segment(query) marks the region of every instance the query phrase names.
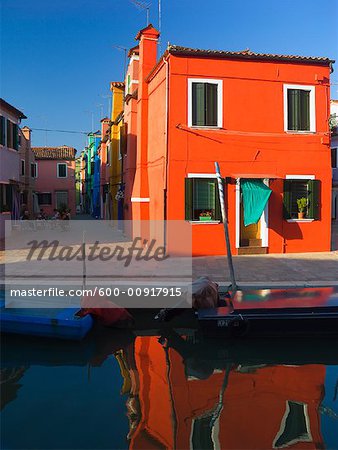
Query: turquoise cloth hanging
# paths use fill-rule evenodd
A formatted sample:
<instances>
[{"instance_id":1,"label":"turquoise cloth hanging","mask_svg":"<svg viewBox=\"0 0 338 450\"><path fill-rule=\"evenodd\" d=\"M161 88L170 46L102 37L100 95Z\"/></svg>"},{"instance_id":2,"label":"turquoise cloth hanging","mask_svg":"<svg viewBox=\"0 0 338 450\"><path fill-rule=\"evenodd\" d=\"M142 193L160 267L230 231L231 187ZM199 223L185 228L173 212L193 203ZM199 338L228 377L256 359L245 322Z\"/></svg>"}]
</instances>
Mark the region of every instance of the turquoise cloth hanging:
<instances>
[{"instance_id":1,"label":"turquoise cloth hanging","mask_svg":"<svg viewBox=\"0 0 338 450\"><path fill-rule=\"evenodd\" d=\"M269 187L264 184L262 180L256 179L241 179L241 188L243 201L244 217L244 225L246 226L257 223L261 216L267 203L272 191Z\"/></svg>"}]
</instances>

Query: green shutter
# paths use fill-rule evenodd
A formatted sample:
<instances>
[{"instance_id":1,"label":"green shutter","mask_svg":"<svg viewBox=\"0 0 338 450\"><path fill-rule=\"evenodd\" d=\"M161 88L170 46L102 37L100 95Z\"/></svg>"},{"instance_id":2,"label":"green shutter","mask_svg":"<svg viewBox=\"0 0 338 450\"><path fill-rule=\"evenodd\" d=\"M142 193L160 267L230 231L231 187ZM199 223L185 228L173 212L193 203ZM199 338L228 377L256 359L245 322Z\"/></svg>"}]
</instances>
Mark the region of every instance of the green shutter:
<instances>
[{"instance_id":1,"label":"green shutter","mask_svg":"<svg viewBox=\"0 0 338 450\"><path fill-rule=\"evenodd\" d=\"M218 94L217 96L218 89L218 85L216 84L206 83L205 85L205 89L206 95L205 93L206 105L206 110L205 125L208 126L216 126L218 125L217 120L217 106Z\"/></svg>"},{"instance_id":2,"label":"green shutter","mask_svg":"<svg viewBox=\"0 0 338 450\"><path fill-rule=\"evenodd\" d=\"M216 179L215 181L216 194L215 209L215 220L219 220L222 221L221 207L220 202L219 191L218 186L218 182ZM226 193L226 191L227 190L223 189L224 195L225 197ZM224 188L224 180L222 180L223 184L223 186Z\"/></svg>"},{"instance_id":3,"label":"green shutter","mask_svg":"<svg viewBox=\"0 0 338 450\"><path fill-rule=\"evenodd\" d=\"M310 91L306 90L296 89L288 89L287 93L288 103L288 130L301 131L306 131L310 130Z\"/></svg>"},{"instance_id":4,"label":"green shutter","mask_svg":"<svg viewBox=\"0 0 338 450\"><path fill-rule=\"evenodd\" d=\"M319 220L320 218L320 180L309 180L308 185L308 197L309 201L308 214L308 218Z\"/></svg>"},{"instance_id":5,"label":"green shutter","mask_svg":"<svg viewBox=\"0 0 338 450\"><path fill-rule=\"evenodd\" d=\"M13 132L13 148L16 150L18 150L18 133L19 129L17 124L13 124L12 130Z\"/></svg>"},{"instance_id":6,"label":"green shutter","mask_svg":"<svg viewBox=\"0 0 338 450\"><path fill-rule=\"evenodd\" d=\"M205 126L205 113L206 107L205 100L205 83L192 83L192 126Z\"/></svg>"},{"instance_id":7,"label":"green shutter","mask_svg":"<svg viewBox=\"0 0 338 450\"><path fill-rule=\"evenodd\" d=\"M185 178L185 220L192 220L192 210L193 212L192 203L192 199L193 183L193 179L191 178Z\"/></svg>"},{"instance_id":8,"label":"green shutter","mask_svg":"<svg viewBox=\"0 0 338 450\"><path fill-rule=\"evenodd\" d=\"M4 116L0 116L0 144L5 145L5 141L6 125L6 118Z\"/></svg>"},{"instance_id":9,"label":"green shutter","mask_svg":"<svg viewBox=\"0 0 338 450\"><path fill-rule=\"evenodd\" d=\"M292 180L285 179L284 181L283 202L283 218L286 219L290 219L291 217L291 207L292 197L291 193L292 185Z\"/></svg>"}]
</instances>

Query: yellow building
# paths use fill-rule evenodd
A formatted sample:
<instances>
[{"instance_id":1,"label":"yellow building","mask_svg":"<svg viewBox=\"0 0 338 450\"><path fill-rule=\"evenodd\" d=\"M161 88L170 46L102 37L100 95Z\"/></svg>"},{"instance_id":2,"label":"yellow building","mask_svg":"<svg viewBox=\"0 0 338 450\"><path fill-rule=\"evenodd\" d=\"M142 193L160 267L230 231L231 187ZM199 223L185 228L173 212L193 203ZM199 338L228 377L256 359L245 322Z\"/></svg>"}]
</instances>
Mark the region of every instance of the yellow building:
<instances>
[{"instance_id":1,"label":"yellow building","mask_svg":"<svg viewBox=\"0 0 338 450\"><path fill-rule=\"evenodd\" d=\"M124 138L123 103L124 104L124 82L112 82L110 88L112 92L112 107L111 120L112 124L111 128L110 145L109 151L110 155L109 162L110 160L110 190L112 202L111 208L112 214L112 220L123 220L123 194L124 189L123 180L123 160Z\"/></svg>"}]
</instances>

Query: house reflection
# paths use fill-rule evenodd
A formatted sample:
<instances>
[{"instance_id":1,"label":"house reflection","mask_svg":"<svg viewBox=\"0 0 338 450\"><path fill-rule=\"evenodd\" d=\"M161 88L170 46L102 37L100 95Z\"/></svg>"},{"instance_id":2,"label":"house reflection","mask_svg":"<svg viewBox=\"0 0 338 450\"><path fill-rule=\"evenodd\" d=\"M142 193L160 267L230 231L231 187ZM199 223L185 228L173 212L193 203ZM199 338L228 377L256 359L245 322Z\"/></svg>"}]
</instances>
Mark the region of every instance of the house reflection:
<instances>
[{"instance_id":1,"label":"house reflection","mask_svg":"<svg viewBox=\"0 0 338 450\"><path fill-rule=\"evenodd\" d=\"M246 366L231 362L224 365L213 363L212 359L198 359L188 352L184 342L171 346L170 338L161 340L153 336L136 338L134 345L117 353L124 382L122 392L128 395L127 408L130 425L129 438L130 449L261 449L273 448L312 449L324 448L320 427L319 408L324 395L325 366L313 364L299 366L291 365L250 365Z\"/></svg>"}]
</instances>

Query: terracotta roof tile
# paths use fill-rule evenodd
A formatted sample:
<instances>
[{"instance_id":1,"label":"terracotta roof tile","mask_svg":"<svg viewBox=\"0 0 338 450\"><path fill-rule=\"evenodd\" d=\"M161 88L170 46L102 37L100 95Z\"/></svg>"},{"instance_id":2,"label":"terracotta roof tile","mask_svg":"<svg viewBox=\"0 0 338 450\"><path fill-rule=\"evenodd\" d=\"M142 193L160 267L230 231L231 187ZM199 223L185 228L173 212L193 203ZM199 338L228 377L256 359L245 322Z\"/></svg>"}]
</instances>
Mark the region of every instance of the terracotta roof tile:
<instances>
[{"instance_id":1,"label":"terracotta roof tile","mask_svg":"<svg viewBox=\"0 0 338 450\"><path fill-rule=\"evenodd\" d=\"M111 88L114 87L120 88L124 88L125 84L126 83L122 82L116 81L118 82L111 82Z\"/></svg>"},{"instance_id":2,"label":"terracotta roof tile","mask_svg":"<svg viewBox=\"0 0 338 450\"><path fill-rule=\"evenodd\" d=\"M31 147L36 159L48 159L67 160L71 160L75 159L76 149L72 147L63 146L59 147Z\"/></svg>"},{"instance_id":3,"label":"terracotta roof tile","mask_svg":"<svg viewBox=\"0 0 338 450\"><path fill-rule=\"evenodd\" d=\"M297 63L307 63L328 65L334 63L335 61L325 57L304 56L294 55L285 55L261 53L252 52L252 51L248 49L236 52L232 51L210 50L197 49L173 45L168 46L168 52L172 54L192 56L211 57L242 59L257 60L268 60L291 61Z\"/></svg>"}]
</instances>

